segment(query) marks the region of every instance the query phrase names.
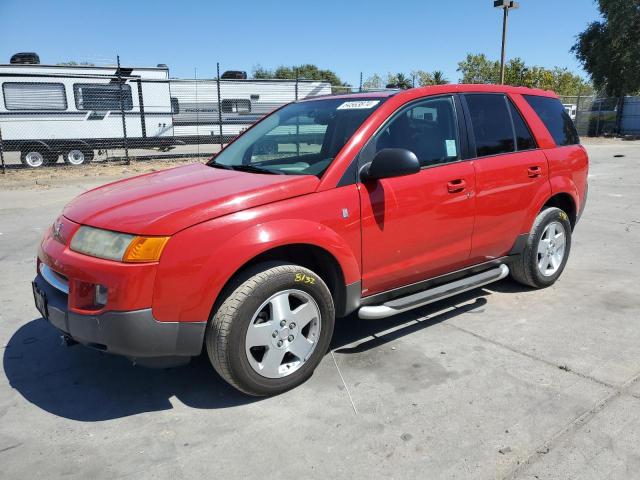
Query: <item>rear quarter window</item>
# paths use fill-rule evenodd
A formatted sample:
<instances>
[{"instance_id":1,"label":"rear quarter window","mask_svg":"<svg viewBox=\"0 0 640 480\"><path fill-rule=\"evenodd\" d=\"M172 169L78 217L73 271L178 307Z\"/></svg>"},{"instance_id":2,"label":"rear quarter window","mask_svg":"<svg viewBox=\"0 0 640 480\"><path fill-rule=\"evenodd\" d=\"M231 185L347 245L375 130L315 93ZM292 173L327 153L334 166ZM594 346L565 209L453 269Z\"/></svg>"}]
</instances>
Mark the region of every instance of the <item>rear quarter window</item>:
<instances>
[{"instance_id":1,"label":"rear quarter window","mask_svg":"<svg viewBox=\"0 0 640 480\"><path fill-rule=\"evenodd\" d=\"M562 146L579 144L579 137L573 122L567 113L564 107L558 99L533 95L524 95L525 99L540 118L552 136L557 146Z\"/></svg>"}]
</instances>

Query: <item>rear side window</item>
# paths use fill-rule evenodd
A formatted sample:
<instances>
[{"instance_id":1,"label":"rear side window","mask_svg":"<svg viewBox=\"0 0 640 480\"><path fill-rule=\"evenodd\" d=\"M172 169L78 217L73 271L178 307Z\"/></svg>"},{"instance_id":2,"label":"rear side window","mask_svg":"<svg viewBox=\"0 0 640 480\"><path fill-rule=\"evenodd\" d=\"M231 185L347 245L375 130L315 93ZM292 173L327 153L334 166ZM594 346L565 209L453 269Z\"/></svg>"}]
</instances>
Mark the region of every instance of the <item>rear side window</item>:
<instances>
[{"instance_id":1,"label":"rear side window","mask_svg":"<svg viewBox=\"0 0 640 480\"><path fill-rule=\"evenodd\" d=\"M7 82L3 84L3 90L5 105L7 110L66 110L67 106L65 90L63 84L55 83L29 83Z\"/></svg>"},{"instance_id":2,"label":"rear side window","mask_svg":"<svg viewBox=\"0 0 640 480\"><path fill-rule=\"evenodd\" d=\"M472 123L476 146L476 153L478 157L515 152L514 132L512 126L510 113L504 96L497 94L469 94L465 96Z\"/></svg>"},{"instance_id":3,"label":"rear side window","mask_svg":"<svg viewBox=\"0 0 640 480\"><path fill-rule=\"evenodd\" d=\"M508 102L513 122L514 131L516 138L516 145L518 151L538 148L537 147L536 143L523 118L517 109L510 100Z\"/></svg>"},{"instance_id":4,"label":"rear side window","mask_svg":"<svg viewBox=\"0 0 640 480\"><path fill-rule=\"evenodd\" d=\"M554 98L531 95L524 95L524 97L529 104L540 118L547 128L555 141L556 145L561 146L571 145L579 143L579 138L573 122L567 113L564 107L559 100Z\"/></svg>"}]
</instances>

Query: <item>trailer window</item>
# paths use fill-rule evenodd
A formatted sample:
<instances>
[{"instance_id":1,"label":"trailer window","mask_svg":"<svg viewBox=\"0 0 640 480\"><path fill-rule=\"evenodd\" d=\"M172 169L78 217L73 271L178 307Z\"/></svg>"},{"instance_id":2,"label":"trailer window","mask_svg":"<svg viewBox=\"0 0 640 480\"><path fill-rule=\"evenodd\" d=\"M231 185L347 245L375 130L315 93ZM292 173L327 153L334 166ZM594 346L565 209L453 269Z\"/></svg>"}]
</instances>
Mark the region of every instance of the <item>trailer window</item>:
<instances>
[{"instance_id":1,"label":"trailer window","mask_svg":"<svg viewBox=\"0 0 640 480\"><path fill-rule=\"evenodd\" d=\"M251 105L250 100L244 99L225 99L221 101L222 113L251 113Z\"/></svg>"},{"instance_id":2,"label":"trailer window","mask_svg":"<svg viewBox=\"0 0 640 480\"><path fill-rule=\"evenodd\" d=\"M57 83L5 82L3 85L3 91L5 106L7 110L67 110L67 103L64 85Z\"/></svg>"},{"instance_id":3,"label":"trailer window","mask_svg":"<svg viewBox=\"0 0 640 480\"><path fill-rule=\"evenodd\" d=\"M174 97L170 97L171 110L172 114L179 114L180 112L180 107L178 98Z\"/></svg>"},{"instance_id":4,"label":"trailer window","mask_svg":"<svg viewBox=\"0 0 640 480\"><path fill-rule=\"evenodd\" d=\"M129 85L122 85L122 90L118 84L74 84L74 92L76 107L79 110L87 110L112 111L121 109L121 95L124 110L132 110L133 106L131 88Z\"/></svg>"}]
</instances>

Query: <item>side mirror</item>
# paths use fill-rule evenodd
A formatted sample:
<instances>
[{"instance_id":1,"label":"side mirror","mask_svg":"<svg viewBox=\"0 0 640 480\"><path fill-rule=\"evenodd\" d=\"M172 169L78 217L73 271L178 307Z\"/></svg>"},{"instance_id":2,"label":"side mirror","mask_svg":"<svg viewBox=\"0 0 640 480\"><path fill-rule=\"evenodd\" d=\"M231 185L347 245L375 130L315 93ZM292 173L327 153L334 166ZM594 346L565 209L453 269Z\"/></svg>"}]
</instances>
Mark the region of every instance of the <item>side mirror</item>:
<instances>
[{"instance_id":1,"label":"side mirror","mask_svg":"<svg viewBox=\"0 0 640 480\"><path fill-rule=\"evenodd\" d=\"M361 178L364 180L375 180L408 175L420 172L420 164L415 154L409 150L397 148L389 148L378 151L372 162L361 170Z\"/></svg>"}]
</instances>

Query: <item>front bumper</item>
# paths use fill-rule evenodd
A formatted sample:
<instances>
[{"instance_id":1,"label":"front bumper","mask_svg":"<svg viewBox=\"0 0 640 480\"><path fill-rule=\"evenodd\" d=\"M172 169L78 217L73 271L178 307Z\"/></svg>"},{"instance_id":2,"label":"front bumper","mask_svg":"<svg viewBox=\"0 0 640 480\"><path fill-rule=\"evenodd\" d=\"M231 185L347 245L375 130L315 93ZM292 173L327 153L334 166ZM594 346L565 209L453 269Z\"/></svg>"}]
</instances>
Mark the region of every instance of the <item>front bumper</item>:
<instances>
[{"instance_id":1,"label":"front bumper","mask_svg":"<svg viewBox=\"0 0 640 480\"><path fill-rule=\"evenodd\" d=\"M43 293L46 300L43 315L55 327L63 333L80 343L107 352L122 355L134 359L149 359L163 357L189 357L199 355L202 348L206 322L160 322L155 319L150 308L130 311L109 311L93 315L76 313L68 309L68 295L53 287L39 273L33 281L34 288ZM42 305L35 305L41 309Z\"/></svg>"}]
</instances>

